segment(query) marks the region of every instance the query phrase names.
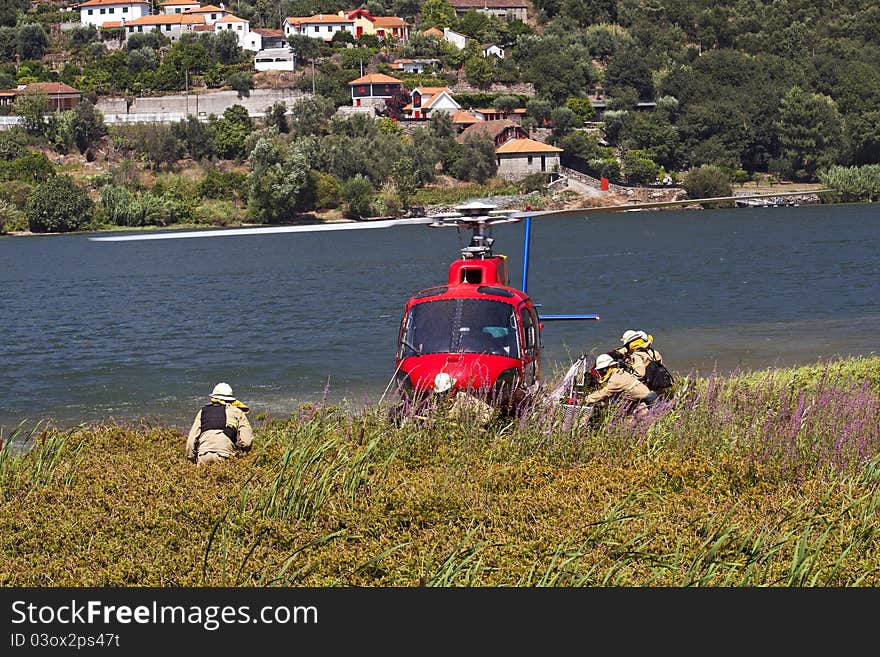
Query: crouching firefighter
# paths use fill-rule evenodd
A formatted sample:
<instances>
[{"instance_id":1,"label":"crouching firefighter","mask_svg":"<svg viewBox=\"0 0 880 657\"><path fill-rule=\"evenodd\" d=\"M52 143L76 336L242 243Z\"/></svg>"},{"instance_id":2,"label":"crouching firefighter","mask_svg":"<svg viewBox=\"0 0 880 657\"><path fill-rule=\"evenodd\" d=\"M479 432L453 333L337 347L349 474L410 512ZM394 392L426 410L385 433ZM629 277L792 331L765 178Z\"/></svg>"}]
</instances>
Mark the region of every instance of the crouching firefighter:
<instances>
[{"instance_id":1,"label":"crouching firefighter","mask_svg":"<svg viewBox=\"0 0 880 657\"><path fill-rule=\"evenodd\" d=\"M595 373L601 387L597 390L585 396L584 403L589 404L616 401L627 404L627 411L637 418L641 418L648 414L648 409L656 403L658 399L657 393L652 391L633 374L627 370L609 354L601 354L596 358Z\"/></svg>"},{"instance_id":2,"label":"crouching firefighter","mask_svg":"<svg viewBox=\"0 0 880 657\"><path fill-rule=\"evenodd\" d=\"M246 414L250 409L234 396L231 386L227 383L221 382L216 385L209 396L210 403L204 406L197 412L186 442L186 458L199 466L221 462L251 448L253 440L253 431Z\"/></svg>"}]
</instances>

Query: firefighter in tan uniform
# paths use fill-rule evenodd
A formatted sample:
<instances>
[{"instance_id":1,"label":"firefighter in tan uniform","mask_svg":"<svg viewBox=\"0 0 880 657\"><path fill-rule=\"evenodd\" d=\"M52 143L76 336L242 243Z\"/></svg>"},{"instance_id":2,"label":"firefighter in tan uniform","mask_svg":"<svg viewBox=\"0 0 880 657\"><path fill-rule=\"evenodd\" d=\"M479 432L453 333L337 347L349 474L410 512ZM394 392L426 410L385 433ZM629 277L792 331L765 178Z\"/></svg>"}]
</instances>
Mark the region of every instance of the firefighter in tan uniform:
<instances>
[{"instance_id":1,"label":"firefighter in tan uniform","mask_svg":"<svg viewBox=\"0 0 880 657\"><path fill-rule=\"evenodd\" d=\"M186 442L186 458L200 466L221 462L236 455L240 452L249 450L253 441L253 431L246 414L250 409L234 396L231 386L227 383L221 382L216 385L209 397L210 403L203 407L197 412Z\"/></svg>"},{"instance_id":2,"label":"firefighter in tan uniform","mask_svg":"<svg viewBox=\"0 0 880 657\"><path fill-rule=\"evenodd\" d=\"M609 354L600 354L596 360L595 368L597 377L601 388L585 396L584 404L608 403L614 401L619 401L628 404L630 412L638 418L644 417L647 413L649 407L656 403L658 395L641 382L635 375L625 369Z\"/></svg>"},{"instance_id":3,"label":"firefighter in tan uniform","mask_svg":"<svg viewBox=\"0 0 880 657\"><path fill-rule=\"evenodd\" d=\"M635 373L639 380L644 381L646 365L654 359L662 364L662 355L653 346L653 337L642 331L626 330L620 339L624 346L608 353L618 359L623 361L625 365Z\"/></svg>"}]
</instances>

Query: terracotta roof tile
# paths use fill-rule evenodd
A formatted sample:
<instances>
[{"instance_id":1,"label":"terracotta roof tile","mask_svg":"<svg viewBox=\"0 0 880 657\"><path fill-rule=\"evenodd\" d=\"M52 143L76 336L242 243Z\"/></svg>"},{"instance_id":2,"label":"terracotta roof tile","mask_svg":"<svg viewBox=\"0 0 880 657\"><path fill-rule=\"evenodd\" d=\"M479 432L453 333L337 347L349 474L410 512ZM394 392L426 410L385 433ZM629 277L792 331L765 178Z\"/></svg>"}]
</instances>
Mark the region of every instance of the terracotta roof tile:
<instances>
[{"instance_id":1,"label":"terracotta roof tile","mask_svg":"<svg viewBox=\"0 0 880 657\"><path fill-rule=\"evenodd\" d=\"M511 140L496 149L496 153L506 154L552 152L556 153L564 151L563 149L541 142L525 138Z\"/></svg>"}]
</instances>

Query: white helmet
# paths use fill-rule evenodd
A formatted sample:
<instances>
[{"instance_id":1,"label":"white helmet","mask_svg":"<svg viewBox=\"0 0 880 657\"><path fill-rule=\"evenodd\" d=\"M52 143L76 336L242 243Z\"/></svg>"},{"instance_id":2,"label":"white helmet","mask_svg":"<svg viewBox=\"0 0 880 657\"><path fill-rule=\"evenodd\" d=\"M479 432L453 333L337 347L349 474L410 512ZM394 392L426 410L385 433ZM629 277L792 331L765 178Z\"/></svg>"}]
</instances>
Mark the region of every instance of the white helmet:
<instances>
[{"instance_id":1,"label":"white helmet","mask_svg":"<svg viewBox=\"0 0 880 657\"><path fill-rule=\"evenodd\" d=\"M602 370L607 368L615 363L615 359L607 353L603 353L598 356L595 363L595 369Z\"/></svg>"},{"instance_id":2,"label":"white helmet","mask_svg":"<svg viewBox=\"0 0 880 657\"><path fill-rule=\"evenodd\" d=\"M455 379L445 372L440 372L435 377L433 391L438 394L443 393L451 389L455 383Z\"/></svg>"},{"instance_id":3,"label":"white helmet","mask_svg":"<svg viewBox=\"0 0 880 657\"><path fill-rule=\"evenodd\" d=\"M231 386L225 382L221 382L216 384L210 396L210 397L224 401L236 401Z\"/></svg>"},{"instance_id":4,"label":"white helmet","mask_svg":"<svg viewBox=\"0 0 880 657\"><path fill-rule=\"evenodd\" d=\"M647 341L648 337L646 333L642 331L627 330L623 334L620 341L625 345L631 342L636 339L640 338L643 340Z\"/></svg>"}]
</instances>

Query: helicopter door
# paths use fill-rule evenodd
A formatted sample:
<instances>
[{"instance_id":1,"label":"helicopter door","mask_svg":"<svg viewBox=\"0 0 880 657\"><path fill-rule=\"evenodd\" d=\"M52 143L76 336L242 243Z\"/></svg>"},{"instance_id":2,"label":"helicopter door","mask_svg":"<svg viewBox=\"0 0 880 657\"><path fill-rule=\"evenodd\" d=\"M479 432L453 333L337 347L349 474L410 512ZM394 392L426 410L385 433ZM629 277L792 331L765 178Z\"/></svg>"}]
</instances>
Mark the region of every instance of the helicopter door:
<instances>
[{"instance_id":1,"label":"helicopter door","mask_svg":"<svg viewBox=\"0 0 880 657\"><path fill-rule=\"evenodd\" d=\"M523 351L522 355L523 365L523 383L527 386L533 384L540 375L540 342L537 319L533 308L528 305L522 305L519 311L520 321L523 331Z\"/></svg>"}]
</instances>

